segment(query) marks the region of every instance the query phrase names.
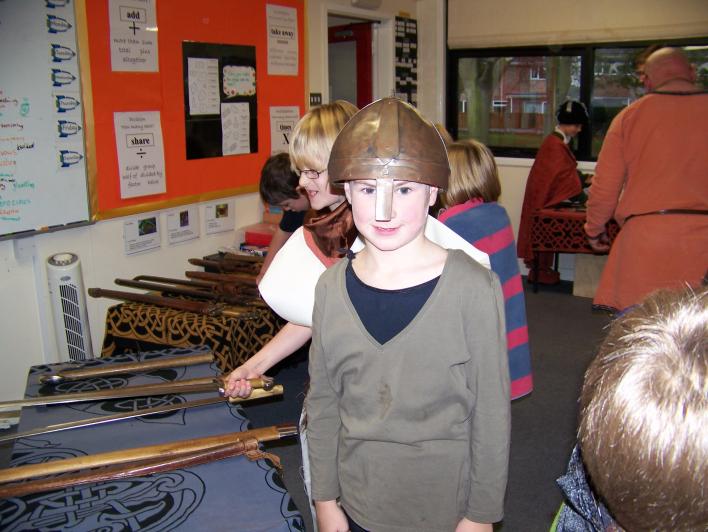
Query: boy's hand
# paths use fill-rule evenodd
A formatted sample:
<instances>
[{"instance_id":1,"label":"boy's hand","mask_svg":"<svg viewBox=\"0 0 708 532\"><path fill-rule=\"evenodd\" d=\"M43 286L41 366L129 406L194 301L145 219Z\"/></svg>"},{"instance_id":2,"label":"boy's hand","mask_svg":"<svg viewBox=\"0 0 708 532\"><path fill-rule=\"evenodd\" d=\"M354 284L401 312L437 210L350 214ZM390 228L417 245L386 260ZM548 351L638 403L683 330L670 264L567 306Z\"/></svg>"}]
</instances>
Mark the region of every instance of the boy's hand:
<instances>
[{"instance_id":1,"label":"boy's hand","mask_svg":"<svg viewBox=\"0 0 708 532\"><path fill-rule=\"evenodd\" d=\"M337 504L335 500L329 501L315 501L315 505L318 528L320 532L349 532L349 527L347 517L341 508Z\"/></svg>"},{"instance_id":2,"label":"boy's hand","mask_svg":"<svg viewBox=\"0 0 708 532\"><path fill-rule=\"evenodd\" d=\"M247 398L252 393L252 387L247 379L261 377L257 373L249 368L245 364L232 371L224 381L224 392L226 397L236 397Z\"/></svg>"},{"instance_id":3,"label":"boy's hand","mask_svg":"<svg viewBox=\"0 0 708 532\"><path fill-rule=\"evenodd\" d=\"M458 524L456 528L455 532L492 532L493 528L492 524L486 523L479 523L473 522L466 518L463 518Z\"/></svg>"}]
</instances>

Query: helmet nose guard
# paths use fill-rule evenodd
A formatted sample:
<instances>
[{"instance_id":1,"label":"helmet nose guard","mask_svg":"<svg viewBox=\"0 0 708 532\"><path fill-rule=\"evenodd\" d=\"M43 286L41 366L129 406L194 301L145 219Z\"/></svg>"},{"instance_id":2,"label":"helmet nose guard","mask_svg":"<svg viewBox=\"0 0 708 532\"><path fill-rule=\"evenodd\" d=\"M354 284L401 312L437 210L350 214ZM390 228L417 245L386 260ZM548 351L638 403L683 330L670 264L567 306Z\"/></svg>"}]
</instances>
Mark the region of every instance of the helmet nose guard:
<instances>
[{"instance_id":1,"label":"helmet nose guard","mask_svg":"<svg viewBox=\"0 0 708 532\"><path fill-rule=\"evenodd\" d=\"M328 167L328 173L331 183L341 183L346 181L375 179L377 183L376 200L376 220L385 221L391 219L393 180L412 181L446 189L450 172L446 149L443 141L434 125L422 117L414 107L396 98L385 98L370 104L357 113L345 126L338 135L331 150Z\"/></svg>"}]
</instances>

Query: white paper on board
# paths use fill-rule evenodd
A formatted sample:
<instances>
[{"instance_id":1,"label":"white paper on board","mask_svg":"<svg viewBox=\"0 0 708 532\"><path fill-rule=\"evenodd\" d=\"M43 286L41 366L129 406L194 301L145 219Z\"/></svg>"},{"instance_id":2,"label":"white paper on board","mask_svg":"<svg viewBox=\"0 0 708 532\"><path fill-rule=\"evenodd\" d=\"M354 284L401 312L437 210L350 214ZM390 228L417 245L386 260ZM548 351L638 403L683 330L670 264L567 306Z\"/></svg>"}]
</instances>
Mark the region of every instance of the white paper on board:
<instances>
[{"instance_id":1,"label":"white paper on board","mask_svg":"<svg viewBox=\"0 0 708 532\"><path fill-rule=\"evenodd\" d=\"M158 56L156 10L154 0L109 0L110 47L112 71L158 72Z\"/></svg>"},{"instance_id":2,"label":"white paper on board","mask_svg":"<svg viewBox=\"0 0 708 532\"><path fill-rule=\"evenodd\" d=\"M164 151L159 110L145 112L114 112L114 121L116 144L118 158L121 199L164 193L166 189L164 166Z\"/></svg>"}]
</instances>

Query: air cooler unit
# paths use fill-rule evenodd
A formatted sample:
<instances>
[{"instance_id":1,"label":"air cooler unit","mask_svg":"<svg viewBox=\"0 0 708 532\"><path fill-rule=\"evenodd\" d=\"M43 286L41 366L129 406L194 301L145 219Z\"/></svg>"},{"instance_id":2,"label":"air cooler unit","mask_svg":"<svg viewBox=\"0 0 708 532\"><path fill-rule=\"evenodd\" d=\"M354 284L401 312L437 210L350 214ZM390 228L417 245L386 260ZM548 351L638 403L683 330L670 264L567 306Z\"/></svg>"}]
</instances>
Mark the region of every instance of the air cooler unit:
<instances>
[{"instance_id":1,"label":"air cooler unit","mask_svg":"<svg viewBox=\"0 0 708 532\"><path fill-rule=\"evenodd\" d=\"M59 355L60 361L82 361L93 358L86 301L82 278L80 261L77 255L70 253L59 253L48 257L47 262L47 269L50 299L54 320Z\"/></svg>"}]
</instances>

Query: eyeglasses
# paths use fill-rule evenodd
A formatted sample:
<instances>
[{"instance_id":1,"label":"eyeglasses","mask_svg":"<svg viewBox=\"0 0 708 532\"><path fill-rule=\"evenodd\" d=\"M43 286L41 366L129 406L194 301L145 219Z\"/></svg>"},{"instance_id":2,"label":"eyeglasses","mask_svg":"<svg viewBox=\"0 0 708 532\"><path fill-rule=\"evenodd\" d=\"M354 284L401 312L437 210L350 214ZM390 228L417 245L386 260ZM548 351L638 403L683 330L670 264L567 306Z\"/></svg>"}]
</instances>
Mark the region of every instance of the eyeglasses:
<instances>
[{"instance_id":1,"label":"eyeglasses","mask_svg":"<svg viewBox=\"0 0 708 532\"><path fill-rule=\"evenodd\" d=\"M324 169L320 171L309 169L305 169L299 170L300 175L310 179L315 179L319 178L321 174L327 171L326 167L325 169Z\"/></svg>"}]
</instances>

